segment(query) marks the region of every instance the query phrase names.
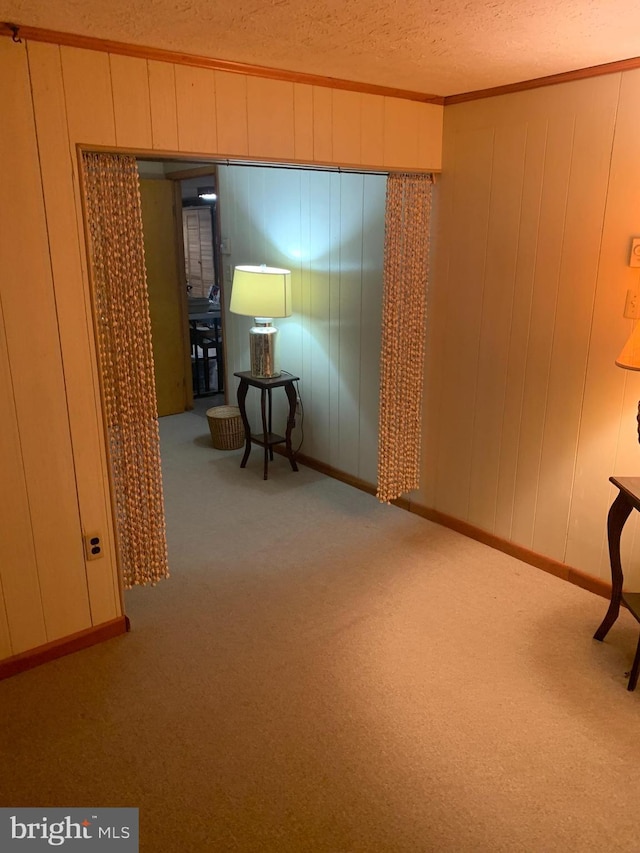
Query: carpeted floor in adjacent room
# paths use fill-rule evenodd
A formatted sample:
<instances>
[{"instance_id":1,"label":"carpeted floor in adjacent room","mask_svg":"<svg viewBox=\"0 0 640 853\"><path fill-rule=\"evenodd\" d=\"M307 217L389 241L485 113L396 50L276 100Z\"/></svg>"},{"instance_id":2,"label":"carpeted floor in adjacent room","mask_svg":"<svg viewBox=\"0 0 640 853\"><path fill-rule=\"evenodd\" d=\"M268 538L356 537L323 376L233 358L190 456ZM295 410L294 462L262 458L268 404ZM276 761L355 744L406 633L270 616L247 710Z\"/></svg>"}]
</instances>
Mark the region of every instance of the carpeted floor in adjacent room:
<instances>
[{"instance_id":1,"label":"carpeted floor in adjacent room","mask_svg":"<svg viewBox=\"0 0 640 853\"><path fill-rule=\"evenodd\" d=\"M637 637L637 625L625 612L603 645L590 639L606 608L606 601L518 561L303 467L297 475L277 456L264 483L258 447L245 470L239 470L240 452L213 451L203 413L190 413L161 420L171 578L154 588L136 589L125 596L133 632L0 683L0 806L135 806L140 808L141 850L147 853L385 853L531 851L638 851L636 808L640 792L640 692L628 694L623 673L629 668Z\"/></svg>"}]
</instances>

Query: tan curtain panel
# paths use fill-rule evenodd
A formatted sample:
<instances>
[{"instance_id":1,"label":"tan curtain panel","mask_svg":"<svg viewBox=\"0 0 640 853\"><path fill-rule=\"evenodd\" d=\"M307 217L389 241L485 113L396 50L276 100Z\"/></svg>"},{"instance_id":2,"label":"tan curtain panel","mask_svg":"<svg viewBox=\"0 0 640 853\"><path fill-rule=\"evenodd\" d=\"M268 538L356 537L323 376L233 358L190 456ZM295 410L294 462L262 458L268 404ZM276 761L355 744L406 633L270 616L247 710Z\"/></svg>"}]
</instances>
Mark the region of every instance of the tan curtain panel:
<instances>
[{"instance_id":1,"label":"tan curtain panel","mask_svg":"<svg viewBox=\"0 0 640 853\"><path fill-rule=\"evenodd\" d=\"M377 497L382 502L390 502L404 493L418 488L421 438L421 410L428 274L431 195L433 180L431 175L390 174L387 183L384 262L384 285L381 353Z\"/></svg>"},{"instance_id":2,"label":"tan curtain panel","mask_svg":"<svg viewBox=\"0 0 640 853\"><path fill-rule=\"evenodd\" d=\"M143 230L137 166L133 156L83 152L83 176L93 282L93 293L99 362L111 465L119 555L125 588L154 583L168 576L166 539L153 359L143 240Z\"/></svg>"}]
</instances>

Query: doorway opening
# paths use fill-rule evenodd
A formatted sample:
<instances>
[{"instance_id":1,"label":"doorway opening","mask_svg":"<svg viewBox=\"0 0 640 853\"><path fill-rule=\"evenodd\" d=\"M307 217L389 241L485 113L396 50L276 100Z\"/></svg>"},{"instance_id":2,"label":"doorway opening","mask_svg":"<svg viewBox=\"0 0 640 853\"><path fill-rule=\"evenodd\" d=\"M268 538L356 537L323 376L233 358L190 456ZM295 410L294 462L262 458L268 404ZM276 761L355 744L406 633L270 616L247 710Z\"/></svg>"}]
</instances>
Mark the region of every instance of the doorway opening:
<instances>
[{"instance_id":1,"label":"doorway opening","mask_svg":"<svg viewBox=\"0 0 640 853\"><path fill-rule=\"evenodd\" d=\"M219 221L216 166L168 161L138 160L142 206L142 212L158 407L160 417L199 408L206 402L207 408L225 404L225 342L222 292L223 286L220 264L220 225Z\"/></svg>"},{"instance_id":2,"label":"doorway opening","mask_svg":"<svg viewBox=\"0 0 640 853\"><path fill-rule=\"evenodd\" d=\"M377 463L378 401L386 175L332 170L279 167L269 164L210 164L138 159L141 180L169 186L172 203L174 258L162 268L174 267L174 304L180 304L182 337L182 408L175 411L189 417L188 395L191 364L185 363L191 352L184 228L179 228L184 172L198 168L196 188L210 185L207 175L216 174L215 222L220 224L213 246L214 272L218 271L225 388L230 403L235 403L235 373L248 369L251 318L228 313L233 270L239 264L265 265L291 269L293 316L278 320L282 369L301 378L299 387L304 403L304 446L298 459L374 487ZM226 455L224 469L229 478L247 480L256 475L262 481L262 467L257 452L242 471L239 458ZM285 401L278 396L273 405L274 428L286 422ZM199 441L211 446L203 411L191 408L192 414L199 414ZM258 395L246 402L250 424L260 423ZM292 446L301 449L300 420L297 416ZM200 299L217 296L200 283ZM190 403L210 406L210 398L192 397ZM147 247L148 269L155 254ZM290 474L287 459L281 459L286 471ZM150 283L151 312L155 314ZM276 458L273 476L276 472L281 462ZM149 230L144 221L145 241Z\"/></svg>"}]
</instances>

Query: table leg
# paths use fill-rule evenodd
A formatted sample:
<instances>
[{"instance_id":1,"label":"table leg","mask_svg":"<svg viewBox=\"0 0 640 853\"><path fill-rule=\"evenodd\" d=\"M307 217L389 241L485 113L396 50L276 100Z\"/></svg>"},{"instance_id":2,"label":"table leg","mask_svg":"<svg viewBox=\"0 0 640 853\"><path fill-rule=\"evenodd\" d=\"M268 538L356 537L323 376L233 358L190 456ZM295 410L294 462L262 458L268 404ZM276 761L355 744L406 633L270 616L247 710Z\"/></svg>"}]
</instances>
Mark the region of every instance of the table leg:
<instances>
[{"instance_id":1,"label":"table leg","mask_svg":"<svg viewBox=\"0 0 640 853\"><path fill-rule=\"evenodd\" d=\"M268 387L268 428L270 434L272 431L272 389ZM270 461L273 461L274 458L273 453L273 447L270 445L269 452Z\"/></svg>"},{"instance_id":2,"label":"table leg","mask_svg":"<svg viewBox=\"0 0 640 853\"><path fill-rule=\"evenodd\" d=\"M220 336L220 320L215 317L213 326L214 332L214 339L216 356L217 374L217 392L220 393L224 390L224 359L222 349L222 344Z\"/></svg>"},{"instance_id":3,"label":"table leg","mask_svg":"<svg viewBox=\"0 0 640 853\"><path fill-rule=\"evenodd\" d=\"M291 441L291 434L295 421L296 397L295 390L293 386L293 382L289 382L285 387L286 394L289 402L289 410L285 435L287 456L290 462L291 467L293 471L298 471L297 465L293 451Z\"/></svg>"},{"instance_id":4,"label":"table leg","mask_svg":"<svg viewBox=\"0 0 640 853\"><path fill-rule=\"evenodd\" d=\"M237 401L245 432L245 450L240 467L245 468L247 462L251 451L251 435L250 426L246 412L246 399L248 388L248 384L245 379L241 379L237 393Z\"/></svg>"},{"instance_id":5,"label":"table leg","mask_svg":"<svg viewBox=\"0 0 640 853\"><path fill-rule=\"evenodd\" d=\"M204 393L207 394L211 391L210 384L210 375L209 352L208 342L205 334L200 334L200 340L203 357L203 371Z\"/></svg>"},{"instance_id":6,"label":"table leg","mask_svg":"<svg viewBox=\"0 0 640 853\"><path fill-rule=\"evenodd\" d=\"M628 685L627 687L628 691L634 691L637 685L639 669L640 667L640 639L639 639L631 671L630 670Z\"/></svg>"},{"instance_id":7,"label":"table leg","mask_svg":"<svg viewBox=\"0 0 640 853\"><path fill-rule=\"evenodd\" d=\"M268 480L268 473L269 451L268 440L269 432L267 422L265 403L266 393L264 387L261 391L261 411L264 446L264 480ZM271 413L269 404L269 420ZM269 393L269 403L271 402Z\"/></svg>"},{"instance_id":8,"label":"table leg","mask_svg":"<svg viewBox=\"0 0 640 853\"><path fill-rule=\"evenodd\" d=\"M611 600L606 615L594 635L594 639L602 641L618 617L622 594L623 576L620 554L620 540L623 527L633 508L622 491L620 492L609 510L607 527L608 533L609 552L612 578Z\"/></svg>"}]
</instances>

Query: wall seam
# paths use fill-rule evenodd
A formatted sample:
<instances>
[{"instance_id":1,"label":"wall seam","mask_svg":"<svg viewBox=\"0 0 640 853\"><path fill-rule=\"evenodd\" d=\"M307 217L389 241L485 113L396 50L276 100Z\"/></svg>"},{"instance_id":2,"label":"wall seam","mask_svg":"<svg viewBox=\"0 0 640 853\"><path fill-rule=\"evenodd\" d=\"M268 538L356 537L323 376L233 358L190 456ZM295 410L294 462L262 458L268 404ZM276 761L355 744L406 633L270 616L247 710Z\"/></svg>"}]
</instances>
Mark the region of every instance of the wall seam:
<instances>
[{"instance_id":1,"label":"wall seam","mask_svg":"<svg viewBox=\"0 0 640 853\"><path fill-rule=\"evenodd\" d=\"M482 266L482 292L478 330L478 345L476 353L475 378L473 389L473 399L470 406L471 416L471 456L469 462L469 476L464 517L469 519L473 473L474 443L477 408L476 404L480 371L480 352L482 344L481 336L482 330L482 321L485 305L488 240L492 215L491 210L493 195L493 180L495 153L495 127L492 132L492 142L491 165L489 179L489 192L487 202L487 215Z\"/></svg>"},{"instance_id":2,"label":"wall seam","mask_svg":"<svg viewBox=\"0 0 640 853\"><path fill-rule=\"evenodd\" d=\"M604 204L600 230L600 238L595 273L595 282L593 292L587 350L580 400L577 435L577 440L574 455L568 513L568 517L562 554L563 561L566 559L574 497L576 475L585 400L589 362L595 315L597 291L597 283L599 278L602 255L602 248L607 211L609 200L614 149L622 82L622 73L620 75L613 119ZM601 554L605 544L605 535L603 530ZM620 417L618 435L622 424L622 416Z\"/></svg>"},{"instance_id":3,"label":"wall seam","mask_svg":"<svg viewBox=\"0 0 640 853\"><path fill-rule=\"evenodd\" d=\"M67 382L60 328L60 317L55 284L53 260L51 252L51 239L49 221L44 191L44 178L42 168L40 142L36 118L29 44L27 43L25 50L33 124L34 138L38 164L38 170L40 181L40 200L47 239L47 253L49 270L51 278L51 289L56 320L56 338L60 355L60 366L62 374L65 397L65 409L70 451L74 464L73 479L78 517L78 523L82 533L81 511L73 441L67 389ZM49 628L42 598L42 590L39 582L41 606L46 636L49 641ZM90 617L91 609L87 571L85 561L84 566L85 586ZM34 540L34 553L36 557L36 569L38 567L37 553ZM29 509L31 515L31 507L29 501ZM40 580L40 574L38 569L38 579ZM29 499L27 488L27 501Z\"/></svg>"},{"instance_id":4,"label":"wall seam","mask_svg":"<svg viewBox=\"0 0 640 853\"><path fill-rule=\"evenodd\" d=\"M513 529L518 479L518 473L521 450L522 424L527 377L529 370L529 352L531 337L532 316L540 238L541 214L544 190L548 145L549 124L547 119L545 126L545 136L542 169L542 179L538 199L536 238L532 274L532 282L528 308L528 314L527 335L525 345L525 360L520 399L520 408L518 420L518 436L516 448L516 463L514 473L513 495L511 505L511 516L509 528L509 539L513 539Z\"/></svg>"},{"instance_id":5,"label":"wall seam","mask_svg":"<svg viewBox=\"0 0 640 853\"><path fill-rule=\"evenodd\" d=\"M531 541L533 546L535 541L540 487L540 481L545 445L545 436L547 428L547 420L549 400L549 383L553 361L553 354L556 341L559 295L562 271L565 242L568 205L574 157L576 122L576 117L574 113L572 124L571 145L571 153L569 162L562 223L562 237L560 245L560 254L556 282L556 287L553 318L553 328L549 358L549 363L546 376L543 428L538 456L534 507L532 517L532 534Z\"/></svg>"}]
</instances>

